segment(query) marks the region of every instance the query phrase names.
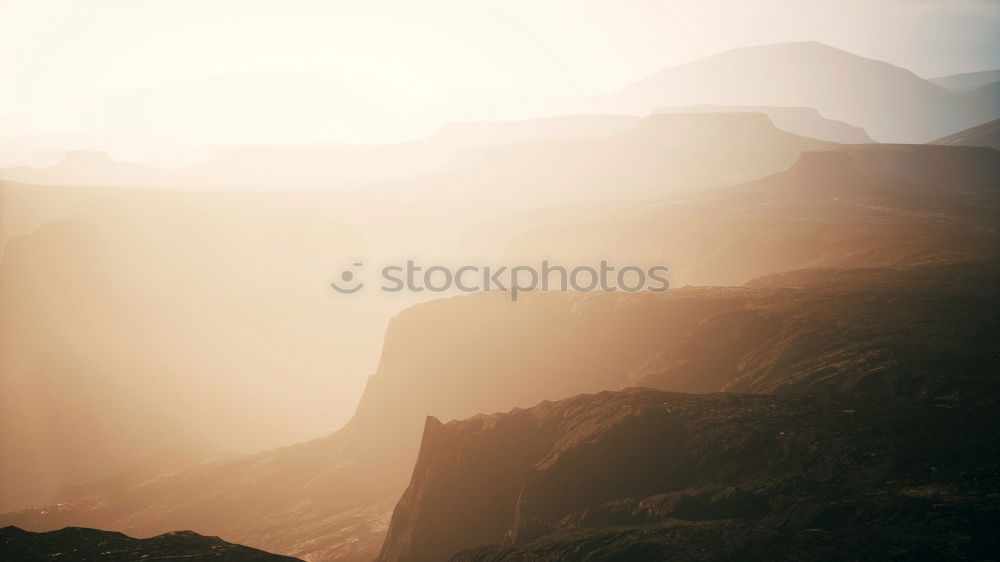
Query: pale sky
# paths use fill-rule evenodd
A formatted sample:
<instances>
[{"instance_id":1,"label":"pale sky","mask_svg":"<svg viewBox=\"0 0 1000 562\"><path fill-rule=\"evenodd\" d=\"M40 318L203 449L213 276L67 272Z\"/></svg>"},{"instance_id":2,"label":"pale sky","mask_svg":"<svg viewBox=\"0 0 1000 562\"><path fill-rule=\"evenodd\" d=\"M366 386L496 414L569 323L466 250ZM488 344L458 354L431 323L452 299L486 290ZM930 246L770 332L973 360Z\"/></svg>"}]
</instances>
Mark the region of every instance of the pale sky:
<instances>
[{"instance_id":1,"label":"pale sky","mask_svg":"<svg viewBox=\"0 0 1000 562\"><path fill-rule=\"evenodd\" d=\"M228 142L382 141L419 135L447 120L512 116L571 108L575 99L611 91L661 69L736 47L778 42L813 40L904 67L926 77L1000 67L1000 2L983 0L687 1L473 1L159 0L0 0L0 136L26 133L164 132L191 133L186 140Z\"/></svg>"}]
</instances>

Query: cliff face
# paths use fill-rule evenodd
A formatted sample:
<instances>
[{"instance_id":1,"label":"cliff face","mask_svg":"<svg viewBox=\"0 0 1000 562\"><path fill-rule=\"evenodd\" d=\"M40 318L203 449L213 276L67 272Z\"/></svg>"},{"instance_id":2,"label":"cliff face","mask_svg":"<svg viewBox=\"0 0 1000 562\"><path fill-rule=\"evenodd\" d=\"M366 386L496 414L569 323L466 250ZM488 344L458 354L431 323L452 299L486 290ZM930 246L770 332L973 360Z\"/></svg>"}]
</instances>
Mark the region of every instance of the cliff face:
<instances>
[{"instance_id":1,"label":"cliff face","mask_svg":"<svg viewBox=\"0 0 1000 562\"><path fill-rule=\"evenodd\" d=\"M911 556L983 555L996 545L991 530L997 514L997 482L988 476L998 467L998 438L988 432L965 432L998 412L994 403L977 397L904 402L861 397L783 397L721 394L696 396L635 389L583 396L520 410L445 424L429 418L412 482L398 505L379 560L512 560L641 560L767 557L795 552L805 559L823 559L849 546L854 554L877 557L904 550Z\"/></svg>"},{"instance_id":2,"label":"cliff face","mask_svg":"<svg viewBox=\"0 0 1000 562\"><path fill-rule=\"evenodd\" d=\"M875 558L902 549L920 558L953 553L973 557L991 549L989 524L1000 510L993 493L1000 488L991 476L1000 439L970 430L998 413L994 397L1000 388L1000 365L992 344L1000 335L1000 323L984 304L999 299L1000 272L995 265L964 264L903 270L809 270L769 276L744 289L740 303L704 318L683 337L663 347L632 372L633 384L698 393L729 391L753 394L678 395L637 388L542 403L532 408L442 424L430 417L409 487L395 509L379 560L440 560L467 549L457 560L671 559L769 558L799 551L804 559L829 559L841 547Z\"/></svg>"},{"instance_id":3,"label":"cliff face","mask_svg":"<svg viewBox=\"0 0 1000 562\"><path fill-rule=\"evenodd\" d=\"M4 515L4 523L42 531L80 524L149 536L184 527L276 552L327 559L364 560L374 557L385 536L392 508L407 486L432 475L443 488L408 492L400 503L386 557L409 546L439 553L455 546L419 529L451 529L466 548L497 541L496 536L532 537L536 522L552 519L551 505L578 507L621 497L645 496L679 481L685 474L676 466L642 456L652 447L674 451L680 438L673 421L654 411L603 429L601 419L617 415L597 410L580 432L592 428L609 439L588 452L559 452L560 463L538 463L563 438L557 426L540 422L525 410L505 416L480 416L469 422L490 430L490 444L466 444L436 422L427 422L420 447L421 422L430 414L446 421L631 384L691 392L822 393L859 390L871 395L925 397L976 394L997 371L992 345L1000 331L991 309L981 303L997 301L1000 276L992 269L970 270L956 266L895 272L814 270L766 277L744 288L682 288L659 294L530 294L514 305L502 295L483 294L432 302L409 309L391 323L378 373L373 376L353 422L327 438L224 462L211 463L158 476L134 475L98 484L54 507ZM646 476L619 477L618 468L588 469L595 458L629 458L629 466L646 466ZM424 498L443 506L468 503L482 509L474 518L452 506L427 512ZM448 474L478 474L463 485L448 483ZM458 459L445 469L437 462L438 453ZM512 468L537 465L530 480ZM601 479L622 484L624 489L598 485ZM583 405L572 422L575 428L586 413ZM420 449L415 476L410 474Z\"/></svg>"},{"instance_id":4,"label":"cliff face","mask_svg":"<svg viewBox=\"0 0 1000 562\"><path fill-rule=\"evenodd\" d=\"M678 340L705 318L744 304L755 291L738 288L690 288L663 293L613 294L532 293L512 304L504 293L480 294L435 301L410 308L391 321L377 373L372 378L356 415L356 423L407 415L416 437L427 414L446 420L469 417L478 413L501 411L516 406L528 407L543 399L558 399L584 392L594 392L624 385L626 372L666 343Z\"/></svg>"},{"instance_id":5,"label":"cliff face","mask_svg":"<svg viewBox=\"0 0 1000 562\"><path fill-rule=\"evenodd\" d=\"M996 266L953 266L902 270L809 270L763 278L750 284L763 291L743 307L709 317L681 340L656 352L632 373L632 384L666 390L702 393L724 391L768 394L858 392L888 396L934 396L966 389L972 391L994 376L999 365L990 341L1000 336L1000 321L981 304L999 299L1000 271Z\"/></svg>"},{"instance_id":6,"label":"cliff face","mask_svg":"<svg viewBox=\"0 0 1000 562\"><path fill-rule=\"evenodd\" d=\"M37 532L72 525L114 529L146 537L184 527L268 550L319 559L370 560L381 544L392 508L406 486L419 446L422 421L430 413L446 420L505 409L624 385L627 371L663 345L677 340L706 317L743 304L752 290L707 288L638 295L531 294L513 305L501 294L481 294L432 302L409 309L391 322L378 372L371 377L353 421L329 437L231 460L173 470L165 474L128 474L89 486L84 493L64 498L60 505L5 514L0 521Z\"/></svg>"}]
</instances>

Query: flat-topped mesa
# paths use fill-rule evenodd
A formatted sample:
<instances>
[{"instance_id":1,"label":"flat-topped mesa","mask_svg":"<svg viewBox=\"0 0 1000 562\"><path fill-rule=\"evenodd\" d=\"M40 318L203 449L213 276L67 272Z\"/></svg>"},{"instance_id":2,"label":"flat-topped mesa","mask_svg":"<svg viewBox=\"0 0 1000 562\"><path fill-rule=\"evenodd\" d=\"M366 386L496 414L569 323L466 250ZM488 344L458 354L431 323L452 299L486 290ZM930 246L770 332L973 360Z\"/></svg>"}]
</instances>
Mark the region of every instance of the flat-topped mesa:
<instances>
[{"instance_id":1,"label":"flat-topped mesa","mask_svg":"<svg viewBox=\"0 0 1000 562\"><path fill-rule=\"evenodd\" d=\"M951 188L1000 189L1000 159L995 149L981 147L943 146L929 145L864 145L848 150L858 169L865 173L921 185Z\"/></svg>"},{"instance_id":2,"label":"flat-topped mesa","mask_svg":"<svg viewBox=\"0 0 1000 562\"><path fill-rule=\"evenodd\" d=\"M825 118L819 111L811 107L753 106L699 105L658 108L655 113L765 113L777 128L795 134L826 141L848 144L865 144L874 142L862 128L840 121Z\"/></svg>"},{"instance_id":3,"label":"flat-topped mesa","mask_svg":"<svg viewBox=\"0 0 1000 562\"><path fill-rule=\"evenodd\" d=\"M954 188L991 189L1000 187L1000 162L994 150L986 148L933 146L927 145L862 145L843 150L803 152L787 171L754 183L783 187L778 192L808 196L825 195L842 197L943 192Z\"/></svg>"},{"instance_id":4,"label":"flat-topped mesa","mask_svg":"<svg viewBox=\"0 0 1000 562\"><path fill-rule=\"evenodd\" d=\"M793 186L798 190L814 193L822 191L864 191L867 182L865 176L858 167L854 158L847 151L822 151L818 152L803 152L792 166L786 173Z\"/></svg>"},{"instance_id":5,"label":"flat-topped mesa","mask_svg":"<svg viewBox=\"0 0 1000 562\"><path fill-rule=\"evenodd\" d=\"M795 137L797 136L778 129L767 115L761 112L680 113L663 112L651 114L641 120L637 131L645 137L655 136L657 143L667 142L679 146L697 146L712 143L734 144L748 142L765 142L782 136Z\"/></svg>"}]
</instances>

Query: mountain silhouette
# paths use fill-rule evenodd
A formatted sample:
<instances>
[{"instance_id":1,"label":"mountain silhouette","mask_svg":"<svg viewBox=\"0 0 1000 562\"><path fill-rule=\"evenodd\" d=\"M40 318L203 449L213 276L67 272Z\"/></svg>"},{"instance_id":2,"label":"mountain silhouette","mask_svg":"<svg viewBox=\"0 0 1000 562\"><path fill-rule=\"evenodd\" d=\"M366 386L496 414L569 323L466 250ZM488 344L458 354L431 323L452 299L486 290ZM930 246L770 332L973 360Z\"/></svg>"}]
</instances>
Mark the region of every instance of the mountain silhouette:
<instances>
[{"instance_id":1,"label":"mountain silhouette","mask_svg":"<svg viewBox=\"0 0 1000 562\"><path fill-rule=\"evenodd\" d=\"M999 119L943 137L932 142L931 144L954 146L968 146L989 147L1000 151L1000 119Z\"/></svg>"},{"instance_id":2,"label":"mountain silhouette","mask_svg":"<svg viewBox=\"0 0 1000 562\"><path fill-rule=\"evenodd\" d=\"M1000 84L995 83L967 92L956 92L923 79L909 71L887 63L858 56L818 42L799 42L739 48L679 66L666 69L597 100L597 107L606 112L644 114L657 108L700 104L799 107L813 107L826 117L861 127L877 141L921 143L1000 117Z\"/></svg>"},{"instance_id":3,"label":"mountain silhouette","mask_svg":"<svg viewBox=\"0 0 1000 562\"><path fill-rule=\"evenodd\" d=\"M1000 69L994 70L947 75L929 79L929 81L952 90L959 92L968 92L1000 81Z\"/></svg>"},{"instance_id":4,"label":"mountain silhouette","mask_svg":"<svg viewBox=\"0 0 1000 562\"><path fill-rule=\"evenodd\" d=\"M0 529L0 557L8 561L33 561L46 559L129 561L144 559L171 560L189 559L231 561L290 562L299 559L271 554L263 551L226 542L216 537L206 537L190 531L172 532L145 539L132 538L121 533L76 527L69 527L44 533L33 533L11 526Z\"/></svg>"},{"instance_id":5,"label":"mountain silhouette","mask_svg":"<svg viewBox=\"0 0 1000 562\"><path fill-rule=\"evenodd\" d=\"M826 119L815 109L803 107L777 107L721 106L702 105L698 106L656 109L656 113L764 113L777 128L799 135L826 141L844 144L862 144L875 142L862 129L843 122Z\"/></svg>"}]
</instances>

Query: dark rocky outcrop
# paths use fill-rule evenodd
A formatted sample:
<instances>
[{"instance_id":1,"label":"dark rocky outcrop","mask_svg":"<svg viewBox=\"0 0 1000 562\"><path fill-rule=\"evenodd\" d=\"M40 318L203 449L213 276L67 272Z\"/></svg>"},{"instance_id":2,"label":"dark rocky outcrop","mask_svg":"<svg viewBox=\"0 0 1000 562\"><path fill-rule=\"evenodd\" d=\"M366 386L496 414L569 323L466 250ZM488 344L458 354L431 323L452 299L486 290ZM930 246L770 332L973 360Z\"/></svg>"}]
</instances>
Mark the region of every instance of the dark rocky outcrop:
<instances>
[{"instance_id":1,"label":"dark rocky outcrop","mask_svg":"<svg viewBox=\"0 0 1000 562\"><path fill-rule=\"evenodd\" d=\"M10 526L0 529L0 558L7 561L31 561L55 559L69 561L85 561L98 559L110 561L161 560L213 560L239 562L244 561L278 562L299 560L227 542L217 537L208 537L189 531L172 532L146 539L136 539L120 533L79 527L67 527L59 530L42 533L35 533Z\"/></svg>"},{"instance_id":2,"label":"dark rocky outcrop","mask_svg":"<svg viewBox=\"0 0 1000 562\"><path fill-rule=\"evenodd\" d=\"M977 558L996 551L994 528L1000 520L1000 485L995 477L1000 442L994 432L982 431L999 411L988 394L907 401L856 395L786 397L722 394L700 396L634 389L596 394L445 424L429 418L412 482L397 507L379 560L502 560L825 559L842 557L879 558L888 556Z\"/></svg>"},{"instance_id":3,"label":"dark rocky outcrop","mask_svg":"<svg viewBox=\"0 0 1000 562\"><path fill-rule=\"evenodd\" d=\"M861 392L885 396L935 396L959 391L973 392L1000 372L1000 359L991 343L1000 338L1000 321L984 303L1000 299L1000 270L994 265L953 265L902 270L807 270L765 277L749 284L756 289L769 289L746 301L746 306L710 316L681 340L658 351L632 373L633 384L673 391L700 392L732 391L767 394Z\"/></svg>"}]
</instances>

